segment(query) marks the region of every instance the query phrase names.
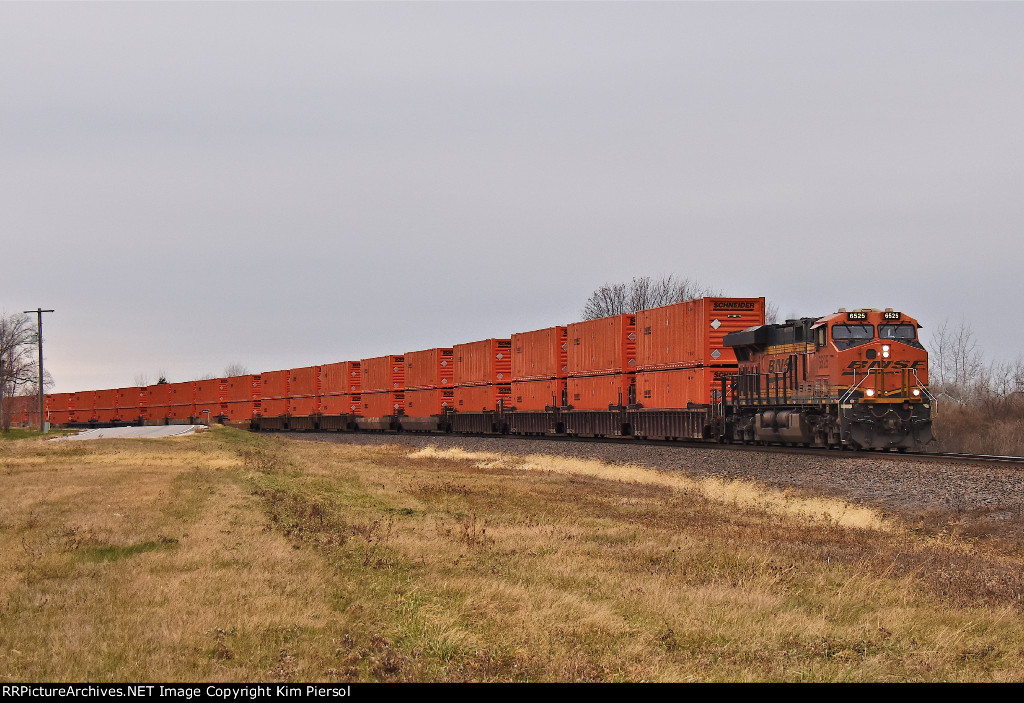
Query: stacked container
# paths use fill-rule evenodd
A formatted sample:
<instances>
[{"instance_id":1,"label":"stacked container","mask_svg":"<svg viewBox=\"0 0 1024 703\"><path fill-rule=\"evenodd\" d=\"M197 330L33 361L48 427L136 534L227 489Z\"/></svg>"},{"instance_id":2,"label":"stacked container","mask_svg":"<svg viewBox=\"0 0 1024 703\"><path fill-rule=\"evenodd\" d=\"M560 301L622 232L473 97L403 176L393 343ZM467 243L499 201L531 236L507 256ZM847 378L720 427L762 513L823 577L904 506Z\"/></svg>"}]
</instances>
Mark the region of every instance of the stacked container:
<instances>
[{"instance_id":1,"label":"stacked container","mask_svg":"<svg viewBox=\"0 0 1024 703\"><path fill-rule=\"evenodd\" d=\"M39 415L38 396L32 395L30 396L3 396L3 417L7 418L13 425L30 426L39 426Z\"/></svg>"},{"instance_id":2,"label":"stacked container","mask_svg":"<svg viewBox=\"0 0 1024 703\"><path fill-rule=\"evenodd\" d=\"M95 391L93 396L92 419L97 422L105 423L114 422L117 418L117 405L118 389L107 389Z\"/></svg>"},{"instance_id":3,"label":"stacked container","mask_svg":"<svg viewBox=\"0 0 1024 703\"><path fill-rule=\"evenodd\" d=\"M129 387L117 389L117 410L115 420L123 422L135 422L145 416L145 411L146 407L145 403L146 399L145 387Z\"/></svg>"},{"instance_id":4,"label":"stacked container","mask_svg":"<svg viewBox=\"0 0 1024 703\"><path fill-rule=\"evenodd\" d=\"M723 344L724 335L764 323L764 298L722 298L714 297L694 300L642 311L638 315L637 329L638 334L636 390L636 402L646 408L686 408L690 405L706 405L720 401L722 377L736 372L737 362L733 349Z\"/></svg>"},{"instance_id":5,"label":"stacked container","mask_svg":"<svg viewBox=\"0 0 1024 703\"><path fill-rule=\"evenodd\" d=\"M321 369L321 413L325 416L338 416L358 413L361 409L361 370L359 361L347 361L323 365Z\"/></svg>"},{"instance_id":6,"label":"stacked container","mask_svg":"<svg viewBox=\"0 0 1024 703\"><path fill-rule=\"evenodd\" d=\"M222 407L222 415L230 421L242 421L250 419L259 414L261 409L261 375L248 374L225 378L225 386L224 401Z\"/></svg>"},{"instance_id":7,"label":"stacked container","mask_svg":"<svg viewBox=\"0 0 1024 703\"><path fill-rule=\"evenodd\" d=\"M197 420L205 422L212 421L221 416L226 390L226 377L216 379L207 379L195 381L195 407L194 416Z\"/></svg>"},{"instance_id":8,"label":"stacked container","mask_svg":"<svg viewBox=\"0 0 1024 703\"><path fill-rule=\"evenodd\" d=\"M68 405L69 422L86 422L90 419L93 391L71 392Z\"/></svg>"},{"instance_id":9,"label":"stacked container","mask_svg":"<svg viewBox=\"0 0 1024 703\"><path fill-rule=\"evenodd\" d=\"M287 415L289 411L289 392L290 370L279 370L260 373L261 385L261 395L260 412L262 417L279 417Z\"/></svg>"},{"instance_id":10,"label":"stacked container","mask_svg":"<svg viewBox=\"0 0 1024 703\"><path fill-rule=\"evenodd\" d=\"M361 416L369 418L378 418L399 415L404 411L405 399L405 376L404 355L389 355L360 360L361 384L360 392L361 398Z\"/></svg>"},{"instance_id":11,"label":"stacked container","mask_svg":"<svg viewBox=\"0 0 1024 703\"><path fill-rule=\"evenodd\" d=\"M636 343L636 314L623 314L570 324L567 329L568 345L568 378L567 385L568 405L575 409L586 410L604 410L612 406L623 406L631 402L631 389L637 364Z\"/></svg>"},{"instance_id":12,"label":"stacked container","mask_svg":"<svg viewBox=\"0 0 1024 703\"><path fill-rule=\"evenodd\" d=\"M529 332L513 334L511 339L512 355L512 366L511 403L517 411L541 411L563 405L568 373L568 353L567 326L557 326Z\"/></svg>"},{"instance_id":13,"label":"stacked container","mask_svg":"<svg viewBox=\"0 0 1024 703\"><path fill-rule=\"evenodd\" d=\"M435 348L419 351L406 353L404 357L405 377L405 415L412 417L429 417L443 414L454 405L454 354L452 348Z\"/></svg>"},{"instance_id":14,"label":"stacked container","mask_svg":"<svg viewBox=\"0 0 1024 703\"><path fill-rule=\"evenodd\" d=\"M67 424L70 420L70 410L69 408L73 394L67 393L61 393L59 394L50 394L46 396L46 403L47 421L54 425L62 425Z\"/></svg>"},{"instance_id":15,"label":"stacked container","mask_svg":"<svg viewBox=\"0 0 1024 703\"><path fill-rule=\"evenodd\" d=\"M197 382L193 381L166 384L168 397L168 420L174 424L179 424L183 422L191 422L195 415L195 387Z\"/></svg>"},{"instance_id":16,"label":"stacked container","mask_svg":"<svg viewBox=\"0 0 1024 703\"><path fill-rule=\"evenodd\" d=\"M169 415L169 384L164 383L147 386L144 390L146 397L146 420L148 424L156 424L160 425L165 424Z\"/></svg>"},{"instance_id":17,"label":"stacked container","mask_svg":"<svg viewBox=\"0 0 1024 703\"><path fill-rule=\"evenodd\" d=\"M456 411L475 413L493 411L511 406L512 357L511 350L511 339L489 339L453 346L455 391L453 395Z\"/></svg>"},{"instance_id":18,"label":"stacked container","mask_svg":"<svg viewBox=\"0 0 1024 703\"><path fill-rule=\"evenodd\" d=\"M311 366L289 370L289 414L293 417L308 417L320 413L321 373L321 366Z\"/></svg>"}]
</instances>

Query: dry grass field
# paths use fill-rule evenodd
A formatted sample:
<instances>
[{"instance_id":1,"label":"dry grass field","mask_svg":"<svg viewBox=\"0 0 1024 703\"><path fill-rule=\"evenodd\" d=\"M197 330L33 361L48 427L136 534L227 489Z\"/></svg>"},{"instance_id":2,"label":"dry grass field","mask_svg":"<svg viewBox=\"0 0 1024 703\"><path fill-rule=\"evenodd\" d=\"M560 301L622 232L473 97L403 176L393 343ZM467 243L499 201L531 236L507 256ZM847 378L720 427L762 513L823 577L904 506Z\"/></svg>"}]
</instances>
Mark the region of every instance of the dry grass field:
<instances>
[{"instance_id":1,"label":"dry grass field","mask_svg":"<svg viewBox=\"0 0 1024 703\"><path fill-rule=\"evenodd\" d=\"M31 438L0 442L0 681L905 681L1024 681L1023 555L1005 544L915 528L862 507L743 484L678 473L539 456L519 457L394 446L371 448L296 441L219 428L201 435L165 440L46 442Z\"/></svg>"},{"instance_id":2,"label":"dry grass field","mask_svg":"<svg viewBox=\"0 0 1024 703\"><path fill-rule=\"evenodd\" d=\"M986 402L978 401L961 405L956 403L940 400L934 419L934 429L937 442L930 448L940 451L959 452L983 454L1024 456L1024 396L1015 394L1008 398Z\"/></svg>"}]
</instances>

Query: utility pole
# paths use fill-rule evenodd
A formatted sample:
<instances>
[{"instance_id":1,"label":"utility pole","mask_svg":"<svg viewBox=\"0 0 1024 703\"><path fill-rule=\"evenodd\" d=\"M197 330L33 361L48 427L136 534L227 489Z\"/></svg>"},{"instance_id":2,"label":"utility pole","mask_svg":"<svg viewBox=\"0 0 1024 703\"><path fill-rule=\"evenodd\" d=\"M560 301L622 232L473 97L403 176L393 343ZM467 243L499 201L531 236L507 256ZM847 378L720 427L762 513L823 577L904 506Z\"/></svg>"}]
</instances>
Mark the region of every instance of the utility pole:
<instances>
[{"instance_id":1,"label":"utility pole","mask_svg":"<svg viewBox=\"0 0 1024 703\"><path fill-rule=\"evenodd\" d=\"M35 310L24 311L25 314L37 313L37 334L39 378L39 415L40 429L41 433L46 433L45 410L45 400L44 381L43 358L42 314L55 311L51 309L44 310L40 307Z\"/></svg>"}]
</instances>

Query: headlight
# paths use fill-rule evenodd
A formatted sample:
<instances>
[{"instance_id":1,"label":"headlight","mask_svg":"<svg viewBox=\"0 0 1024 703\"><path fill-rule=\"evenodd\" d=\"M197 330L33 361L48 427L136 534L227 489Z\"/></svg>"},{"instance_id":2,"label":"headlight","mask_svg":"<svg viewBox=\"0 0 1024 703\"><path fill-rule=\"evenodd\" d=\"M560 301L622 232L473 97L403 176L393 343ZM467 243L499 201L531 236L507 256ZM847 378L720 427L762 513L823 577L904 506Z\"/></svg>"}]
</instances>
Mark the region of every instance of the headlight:
<instances>
[{"instance_id":1,"label":"headlight","mask_svg":"<svg viewBox=\"0 0 1024 703\"><path fill-rule=\"evenodd\" d=\"M873 389L866 389L865 391L865 395L870 398L874 396L875 394L875 390Z\"/></svg>"},{"instance_id":2,"label":"headlight","mask_svg":"<svg viewBox=\"0 0 1024 703\"><path fill-rule=\"evenodd\" d=\"M921 393L920 389L915 389L912 391L912 395L916 397L918 397L922 394Z\"/></svg>"},{"instance_id":3,"label":"headlight","mask_svg":"<svg viewBox=\"0 0 1024 703\"><path fill-rule=\"evenodd\" d=\"M890 345L883 345L882 348L883 352L887 352L890 351Z\"/></svg>"}]
</instances>

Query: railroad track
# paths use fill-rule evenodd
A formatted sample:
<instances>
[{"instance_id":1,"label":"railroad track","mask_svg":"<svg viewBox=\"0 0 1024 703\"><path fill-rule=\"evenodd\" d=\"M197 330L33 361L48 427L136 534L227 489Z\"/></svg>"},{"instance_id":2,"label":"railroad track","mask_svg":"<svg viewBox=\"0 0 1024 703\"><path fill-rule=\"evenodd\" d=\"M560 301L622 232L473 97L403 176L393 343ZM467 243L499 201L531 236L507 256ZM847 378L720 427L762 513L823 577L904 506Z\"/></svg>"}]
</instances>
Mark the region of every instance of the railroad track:
<instances>
[{"instance_id":1,"label":"railroad track","mask_svg":"<svg viewBox=\"0 0 1024 703\"><path fill-rule=\"evenodd\" d=\"M955 460L991 463L1024 464L1024 457L1010 456L970 454L939 452L931 453L925 452L908 455L911 456L929 458L939 458Z\"/></svg>"}]
</instances>

